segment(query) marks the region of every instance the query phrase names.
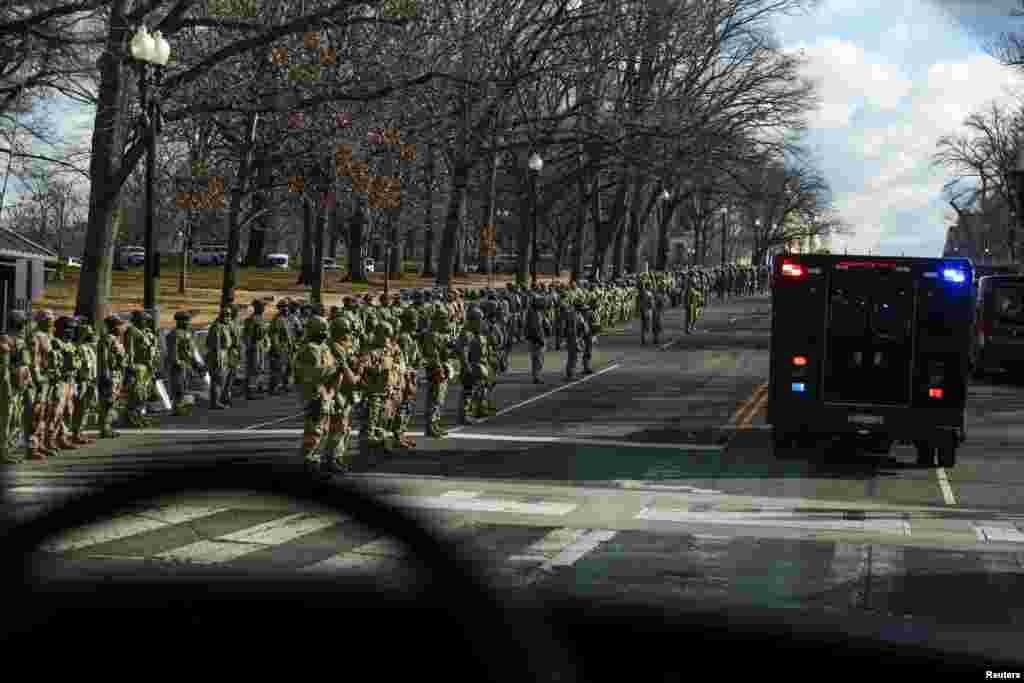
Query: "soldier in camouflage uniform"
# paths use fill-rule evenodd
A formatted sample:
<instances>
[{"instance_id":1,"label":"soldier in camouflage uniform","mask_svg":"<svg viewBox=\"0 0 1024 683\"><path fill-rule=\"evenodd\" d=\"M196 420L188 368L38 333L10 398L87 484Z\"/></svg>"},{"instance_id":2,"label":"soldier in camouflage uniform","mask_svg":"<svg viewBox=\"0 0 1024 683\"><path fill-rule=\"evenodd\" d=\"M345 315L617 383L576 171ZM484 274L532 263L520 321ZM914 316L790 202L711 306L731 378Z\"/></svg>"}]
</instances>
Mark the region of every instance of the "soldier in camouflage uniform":
<instances>
[{"instance_id":1,"label":"soldier in camouflage uniform","mask_svg":"<svg viewBox=\"0 0 1024 683\"><path fill-rule=\"evenodd\" d=\"M394 330L385 322L378 322L373 329L372 335L368 335L361 344L359 365L362 371L360 389L362 397L362 414L360 436L360 449L363 457L369 461L377 449L387 447L388 441L386 427L385 403L389 394L397 383L396 375L399 369L399 363L390 341Z\"/></svg>"},{"instance_id":2,"label":"soldier in camouflage uniform","mask_svg":"<svg viewBox=\"0 0 1024 683\"><path fill-rule=\"evenodd\" d=\"M458 347L461 363L463 389L459 418L460 424L475 424L477 420L486 416L483 404L485 387L493 378L488 364L489 344L483 325L483 312L474 305L466 312L466 324L459 338ZM538 306L538 315L542 312Z\"/></svg>"},{"instance_id":3,"label":"soldier in camouflage uniform","mask_svg":"<svg viewBox=\"0 0 1024 683\"><path fill-rule=\"evenodd\" d=\"M191 372L205 373L206 369L198 360L198 353L190 328L192 315L186 311L178 311L174 316L176 327L167 336L167 365L169 369L170 389L174 415L186 415L190 413L189 405L185 403L185 394L191 383Z\"/></svg>"},{"instance_id":4,"label":"soldier in camouflage uniform","mask_svg":"<svg viewBox=\"0 0 1024 683\"><path fill-rule=\"evenodd\" d=\"M112 438L121 435L113 429L118 406L124 391L123 385L125 372L128 366L128 357L125 340L126 327L124 321L110 315L104 322L107 332L99 341L97 354L98 376L98 391L100 403L100 416L99 421L101 438Z\"/></svg>"},{"instance_id":5,"label":"soldier in camouflage uniform","mask_svg":"<svg viewBox=\"0 0 1024 683\"><path fill-rule=\"evenodd\" d=\"M641 322L641 344L646 345L647 341L647 337L651 332L654 303L653 296L647 283L642 281L639 286L638 306Z\"/></svg>"},{"instance_id":6,"label":"soldier in camouflage uniform","mask_svg":"<svg viewBox=\"0 0 1024 683\"><path fill-rule=\"evenodd\" d=\"M667 297L663 288L659 287L653 291L652 324L653 340L655 345L659 345L661 335L663 331L663 323L664 311L667 305Z\"/></svg>"},{"instance_id":7,"label":"soldier in camouflage uniform","mask_svg":"<svg viewBox=\"0 0 1024 683\"><path fill-rule=\"evenodd\" d=\"M254 312L244 323L244 334L246 354L246 367L245 388L246 398L250 400L254 398L253 383L258 385L260 377L265 370L266 355L270 348L269 326L263 317L265 304L261 299L252 302Z\"/></svg>"},{"instance_id":8,"label":"soldier in camouflage uniform","mask_svg":"<svg viewBox=\"0 0 1024 683\"><path fill-rule=\"evenodd\" d=\"M54 375L54 386L52 398L52 420L49 425L50 441L57 450L75 450L79 446L71 441L68 423L73 417L75 384L81 365L80 352L76 344L78 321L72 317L64 316L56 320L56 333L51 345L51 349L54 367L60 369Z\"/></svg>"},{"instance_id":9,"label":"soldier in camouflage uniform","mask_svg":"<svg viewBox=\"0 0 1024 683\"><path fill-rule=\"evenodd\" d=\"M298 341L294 336L287 317L288 305L286 299L277 303L278 313L269 325L269 334L270 346L269 355L270 375L268 389L269 395L274 395L280 390L282 394L288 391L289 362L294 352Z\"/></svg>"},{"instance_id":10,"label":"soldier in camouflage uniform","mask_svg":"<svg viewBox=\"0 0 1024 683\"><path fill-rule=\"evenodd\" d=\"M143 331L145 324L145 314L141 311L134 311L131 317L131 324L125 332L125 344L128 357L128 364L126 370L126 387L128 395L128 402L126 420L129 425L137 427L146 426L146 404L150 396L149 385L149 362L150 356L149 339Z\"/></svg>"},{"instance_id":11,"label":"soldier in camouflage uniform","mask_svg":"<svg viewBox=\"0 0 1024 683\"><path fill-rule=\"evenodd\" d=\"M342 312L330 323L330 349L340 373L334 389L334 407L329 421L326 448L326 455L329 459L328 464L335 472L344 473L350 470L349 448L352 428L352 414L356 401L356 393L359 384L358 345L354 324L350 316Z\"/></svg>"},{"instance_id":12,"label":"soldier in camouflage uniform","mask_svg":"<svg viewBox=\"0 0 1024 683\"><path fill-rule=\"evenodd\" d=\"M334 464L333 458L325 457L324 448L330 427L331 418L335 408L335 386L339 368L329 346L329 327L327 321L317 315L307 322L304 338L296 353L295 364L296 378L300 381L305 409L305 420L301 456L305 465L309 471L320 474L330 471Z\"/></svg>"},{"instance_id":13,"label":"soldier in camouflage uniform","mask_svg":"<svg viewBox=\"0 0 1024 683\"><path fill-rule=\"evenodd\" d=\"M550 331L545 325L546 320L543 315L543 301L538 298L532 300L532 306L528 313L525 324L524 334L530 346L531 369L534 383L538 384L543 383L539 376L543 370L544 356L546 345L546 338Z\"/></svg>"},{"instance_id":14,"label":"soldier in camouflage uniform","mask_svg":"<svg viewBox=\"0 0 1024 683\"><path fill-rule=\"evenodd\" d=\"M228 348L228 358L227 371L223 401L228 406L232 406L234 394L243 355L243 323L240 318L241 307L237 304L229 304L228 309L227 325L230 336L230 344Z\"/></svg>"},{"instance_id":15,"label":"soldier in camouflage uniform","mask_svg":"<svg viewBox=\"0 0 1024 683\"><path fill-rule=\"evenodd\" d=\"M405 367L404 383L401 384L401 393L398 413L394 419L392 433L398 447L410 448L415 447L416 442L406 434L415 409L418 386L419 369L423 366L423 356L421 351L418 331L420 326L418 312L411 307L403 312L400 322L401 326L398 344L402 354Z\"/></svg>"},{"instance_id":16,"label":"soldier in camouflage uniform","mask_svg":"<svg viewBox=\"0 0 1024 683\"><path fill-rule=\"evenodd\" d=\"M19 432L30 457L32 453L32 414L31 410L35 395L35 388L32 376L33 361L29 334L30 320L23 311L13 311L10 316L11 332L9 336L9 344L12 349L10 358L12 394L9 433L16 437ZM22 456L15 451L14 459L21 460Z\"/></svg>"},{"instance_id":17,"label":"soldier in camouflage uniform","mask_svg":"<svg viewBox=\"0 0 1024 683\"><path fill-rule=\"evenodd\" d=\"M83 432L98 403L98 359L94 328L90 320L81 320L78 326L76 340L79 352L80 366L76 380L77 384L77 397L75 401L75 407L72 417L72 441L79 445L88 445L95 443L93 439L84 436Z\"/></svg>"},{"instance_id":18,"label":"soldier in camouflage uniform","mask_svg":"<svg viewBox=\"0 0 1024 683\"><path fill-rule=\"evenodd\" d=\"M16 439L19 432L28 434L29 430L25 429L23 417L26 390L31 388L31 358L23 333L27 318L22 311L14 311L10 314L11 334L0 337L0 463L15 464L22 462L23 457L18 453Z\"/></svg>"},{"instance_id":19,"label":"soldier in camouflage uniform","mask_svg":"<svg viewBox=\"0 0 1024 683\"><path fill-rule=\"evenodd\" d=\"M205 363L211 374L210 409L223 409L227 407L224 401L229 372L229 357L232 341L232 334L228 320L229 313L227 308L222 308L218 317L209 327L206 342L207 353Z\"/></svg>"},{"instance_id":20,"label":"soldier in camouflage uniform","mask_svg":"<svg viewBox=\"0 0 1024 683\"><path fill-rule=\"evenodd\" d=\"M46 461L48 455L57 454L49 440L47 427L50 419L50 411L53 377L51 351L54 316L52 311L43 309L35 314L36 328L31 337L30 350L32 361L32 378L35 389L32 405L32 426L28 458L32 460Z\"/></svg>"},{"instance_id":21,"label":"soldier in camouflage uniform","mask_svg":"<svg viewBox=\"0 0 1024 683\"><path fill-rule=\"evenodd\" d=\"M426 435L435 438L443 438L448 434L441 426L441 413L445 405L450 381L457 373L454 354L452 352L449 317L445 308L439 305L434 310L430 330L424 335L422 344L423 362L427 372L427 378L430 383L425 414L426 421L425 430Z\"/></svg>"}]
</instances>

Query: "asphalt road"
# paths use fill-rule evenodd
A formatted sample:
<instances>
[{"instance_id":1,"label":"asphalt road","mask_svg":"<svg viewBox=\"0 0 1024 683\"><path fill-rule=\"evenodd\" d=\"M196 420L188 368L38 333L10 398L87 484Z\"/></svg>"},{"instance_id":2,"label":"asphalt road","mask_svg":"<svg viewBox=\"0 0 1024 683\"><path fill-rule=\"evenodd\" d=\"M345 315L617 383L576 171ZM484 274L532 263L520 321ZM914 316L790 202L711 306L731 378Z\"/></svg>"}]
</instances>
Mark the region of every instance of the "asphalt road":
<instances>
[{"instance_id":1,"label":"asphalt road","mask_svg":"<svg viewBox=\"0 0 1024 683\"><path fill-rule=\"evenodd\" d=\"M594 355L595 374L565 383L564 353L547 353L543 386L531 383L526 352L518 351L496 391L499 414L473 427L454 427L446 440L422 438L422 400L414 427L418 446L351 475L378 493L415 510L488 563L496 583L504 587L570 591L600 597L804 607L915 616L941 624L967 624L1018 633L1024 624L1024 467L1017 457L1024 445L1024 388L1010 377L974 384L970 389L968 438L951 470L917 467L910 447L898 447L885 457L853 452L830 443L783 454L774 452L763 419L768 360L770 302L764 296L713 305L694 336L682 335L682 309L670 309L661 347L641 346L635 322L601 336ZM402 550L390 540L327 511L244 492L221 492L159 501L105 524L69 533L46 547L41 572L116 575L141 570L183 572L192 567L327 573L369 571L396 581L403 578ZM5 512L29 515L61 496L146 469L173 468L187 461L297 463L301 425L298 398L292 396L237 402L231 411L198 410L189 418L161 417L159 429L136 432L68 454L50 464L7 468ZM444 421L452 427L459 390L453 387Z\"/></svg>"}]
</instances>

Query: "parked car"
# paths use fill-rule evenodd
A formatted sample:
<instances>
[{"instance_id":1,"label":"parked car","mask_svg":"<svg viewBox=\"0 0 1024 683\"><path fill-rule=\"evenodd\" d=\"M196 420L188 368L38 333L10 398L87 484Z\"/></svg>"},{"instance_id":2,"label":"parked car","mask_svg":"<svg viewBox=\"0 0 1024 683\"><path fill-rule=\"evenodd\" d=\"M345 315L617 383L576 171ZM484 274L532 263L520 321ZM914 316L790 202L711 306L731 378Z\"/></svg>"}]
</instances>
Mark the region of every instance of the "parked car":
<instances>
[{"instance_id":1,"label":"parked car","mask_svg":"<svg viewBox=\"0 0 1024 683\"><path fill-rule=\"evenodd\" d=\"M289 255L284 253L273 253L267 255L265 262L268 267L276 269L289 269Z\"/></svg>"},{"instance_id":2,"label":"parked car","mask_svg":"<svg viewBox=\"0 0 1024 683\"><path fill-rule=\"evenodd\" d=\"M1012 275L989 275L981 278L978 282L975 313L975 330L971 352L971 365L974 376L979 379L1006 369L1019 369L1024 367L1024 277Z\"/></svg>"},{"instance_id":3,"label":"parked car","mask_svg":"<svg viewBox=\"0 0 1024 683\"><path fill-rule=\"evenodd\" d=\"M145 264L146 254L144 250L134 251L130 252L123 257L123 260L126 265L133 266L141 266Z\"/></svg>"}]
</instances>

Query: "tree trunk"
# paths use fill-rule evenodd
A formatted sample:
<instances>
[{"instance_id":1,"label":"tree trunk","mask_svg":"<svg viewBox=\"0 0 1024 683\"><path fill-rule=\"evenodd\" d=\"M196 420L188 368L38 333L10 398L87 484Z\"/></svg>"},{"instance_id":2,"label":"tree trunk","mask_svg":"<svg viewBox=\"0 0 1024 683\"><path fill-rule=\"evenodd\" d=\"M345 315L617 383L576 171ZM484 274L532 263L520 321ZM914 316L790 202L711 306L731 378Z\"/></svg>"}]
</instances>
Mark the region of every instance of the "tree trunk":
<instances>
[{"instance_id":1,"label":"tree trunk","mask_svg":"<svg viewBox=\"0 0 1024 683\"><path fill-rule=\"evenodd\" d=\"M468 178L469 164L459 158L453 166L451 194L448 199L447 214L443 233L436 280L438 286L446 287L451 284L459 238L460 216L465 205Z\"/></svg>"},{"instance_id":2,"label":"tree trunk","mask_svg":"<svg viewBox=\"0 0 1024 683\"><path fill-rule=\"evenodd\" d=\"M361 201L356 197L355 204L355 209L351 217L349 227L349 270L352 282L364 283L369 282L365 270L365 263L362 257L366 220L365 209Z\"/></svg>"},{"instance_id":3,"label":"tree trunk","mask_svg":"<svg viewBox=\"0 0 1024 683\"><path fill-rule=\"evenodd\" d=\"M498 174L500 158L496 155L492 155L490 167L490 183L485 199L481 214L481 224L493 225L495 218L496 196L496 186ZM485 252L486 245L483 240L479 240L478 251L478 261L480 268L478 272L486 274L490 274L492 269L492 264L490 259Z\"/></svg>"},{"instance_id":4,"label":"tree trunk","mask_svg":"<svg viewBox=\"0 0 1024 683\"><path fill-rule=\"evenodd\" d=\"M99 73L98 101L95 114L91 148L90 172L91 182L87 236L75 309L76 315L85 316L97 323L106 318L110 311L111 291L111 268L114 252L114 212L120 189L117 179L121 176L125 138L124 121L127 87L124 62L112 56L122 51L130 29L124 16L127 0L115 0L111 4L106 52L98 61Z\"/></svg>"},{"instance_id":5,"label":"tree trunk","mask_svg":"<svg viewBox=\"0 0 1024 683\"><path fill-rule=\"evenodd\" d=\"M623 276L625 238L627 231L627 222L624 220L620 222L620 226L615 236L614 244L612 280L617 279Z\"/></svg>"},{"instance_id":6,"label":"tree trunk","mask_svg":"<svg viewBox=\"0 0 1024 683\"><path fill-rule=\"evenodd\" d=\"M323 266L326 226L328 218L328 207L319 202L314 208L315 225L314 236L314 246L313 271L311 299L314 303L323 303L324 273Z\"/></svg>"},{"instance_id":7,"label":"tree trunk","mask_svg":"<svg viewBox=\"0 0 1024 683\"><path fill-rule=\"evenodd\" d=\"M309 201L307 197L303 196L301 198L303 210L303 239L302 246L301 267L299 277L297 284L306 286L310 286L313 281L314 250L313 220L312 209Z\"/></svg>"},{"instance_id":8,"label":"tree trunk","mask_svg":"<svg viewBox=\"0 0 1024 683\"><path fill-rule=\"evenodd\" d=\"M571 281L576 282L580 279L583 263L584 241L586 222L586 177L582 171L585 161L583 143L579 147L578 164L579 162L577 182L578 206L574 239L574 245L571 269Z\"/></svg>"},{"instance_id":9,"label":"tree trunk","mask_svg":"<svg viewBox=\"0 0 1024 683\"><path fill-rule=\"evenodd\" d=\"M398 239L397 230L398 216L393 214L389 214L389 223L392 223L389 230L391 233L388 240L393 244L390 253L391 257L390 270L392 279L399 280L403 278L404 240Z\"/></svg>"},{"instance_id":10,"label":"tree trunk","mask_svg":"<svg viewBox=\"0 0 1024 683\"><path fill-rule=\"evenodd\" d=\"M253 148L255 144L258 121L258 114L251 114L248 121L247 136L240 149L237 183L232 194L228 218L228 247L224 265L224 274L222 288L222 307L234 299L234 290L237 284L238 259L241 237L241 226L239 222L239 215L242 201L251 169L251 157Z\"/></svg>"},{"instance_id":11,"label":"tree trunk","mask_svg":"<svg viewBox=\"0 0 1024 683\"><path fill-rule=\"evenodd\" d=\"M257 267L263 264L266 248L266 236L270 219L269 214L262 214L250 224L248 246L245 261L246 267ZM271 206L267 196L271 179L271 169L267 163L261 163L258 172L258 189L252 199L254 212L257 213Z\"/></svg>"},{"instance_id":12,"label":"tree trunk","mask_svg":"<svg viewBox=\"0 0 1024 683\"><path fill-rule=\"evenodd\" d=\"M427 145L425 151L426 155L424 167L424 180L426 191L426 202L424 224L423 263L422 276L427 277L433 276L435 271L434 262L434 244L435 238L433 225L434 191L434 153L433 146Z\"/></svg>"}]
</instances>

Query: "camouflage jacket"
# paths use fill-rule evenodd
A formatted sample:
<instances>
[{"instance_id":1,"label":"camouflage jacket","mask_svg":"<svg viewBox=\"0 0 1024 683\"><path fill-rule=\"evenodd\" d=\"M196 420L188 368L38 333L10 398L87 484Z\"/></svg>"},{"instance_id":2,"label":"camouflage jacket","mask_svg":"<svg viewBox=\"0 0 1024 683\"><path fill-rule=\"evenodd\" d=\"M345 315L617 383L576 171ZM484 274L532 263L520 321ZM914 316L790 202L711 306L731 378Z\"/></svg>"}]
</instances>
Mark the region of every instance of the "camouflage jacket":
<instances>
[{"instance_id":1,"label":"camouflage jacket","mask_svg":"<svg viewBox=\"0 0 1024 683\"><path fill-rule=\"evenodd\" d=\"M320 415L332 414L335 409L335 392L332 384L338 368L337 363L328 343L320 343L307 341L298 348L295 359L295 367L296 379L302 384L302 394L310 409Z\"/></svg>"},{"instance_id":2,"label":"camouflage jacket","mask_svg":"<svg viewBox=\"0 0 1024 683\"><path fill-rule=\"evenodd\" d=\"M81 361L78 373L76 379L80 385L89 385L93 384L97 381L98 373L98 363L96 343L82 343L77 345Z\"/></svg>"}]
</instances>

